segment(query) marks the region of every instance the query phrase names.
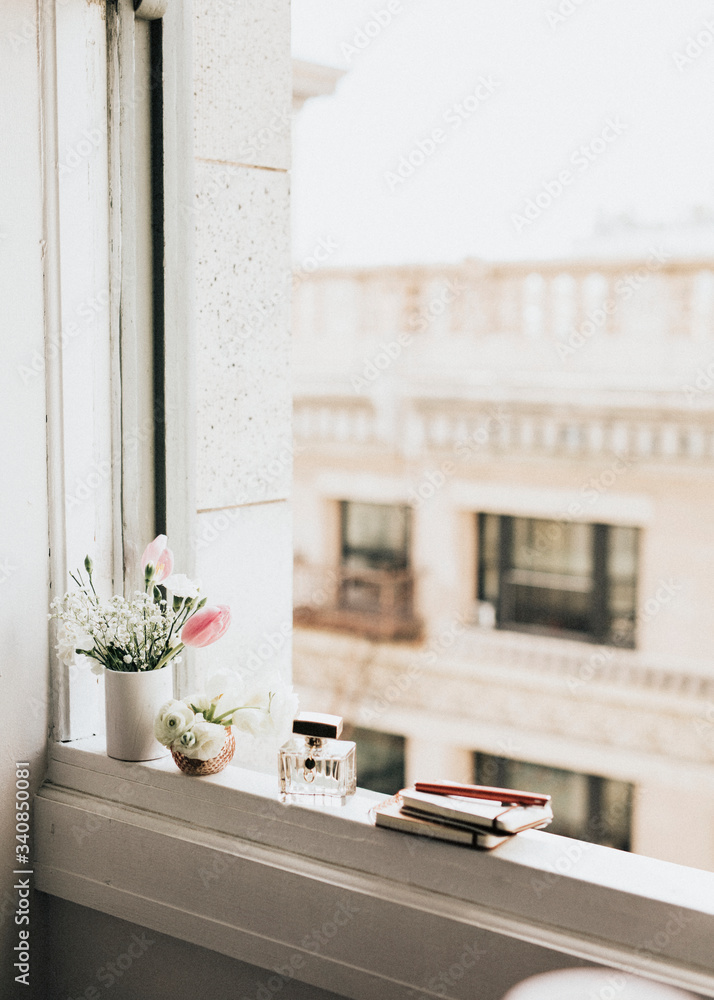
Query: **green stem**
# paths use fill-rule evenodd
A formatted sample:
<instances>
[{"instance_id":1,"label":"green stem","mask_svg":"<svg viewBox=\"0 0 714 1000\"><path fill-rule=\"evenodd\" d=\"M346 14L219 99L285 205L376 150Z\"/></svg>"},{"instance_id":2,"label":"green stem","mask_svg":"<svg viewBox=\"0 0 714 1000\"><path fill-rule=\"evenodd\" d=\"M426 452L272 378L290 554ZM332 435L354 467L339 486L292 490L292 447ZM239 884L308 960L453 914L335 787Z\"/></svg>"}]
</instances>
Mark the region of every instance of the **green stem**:
<instances>
[{"instance_id":1,"label":"green stem","mask_svg":"<svg viewBox=\"0 0 714 1000\"><path fill-rule=\"evenodd\" d=\"M184 648L184 643L179 643L178 645L164 654L154 668L156 670L162 668L167 663Z\"/></svg>"},{"instance_id":2,"label":"green stem","mask_svg":"<svg viewBox=\"0 0 714 1000\"><path fill-rule=\"evenodd\" d=\"M237 711L243 708L250 707L248 706L235 706L237 707L216 717L209 721L212 721L216 723L221 723L226 718L233 715Z\"/></svg>"}]
</instances>

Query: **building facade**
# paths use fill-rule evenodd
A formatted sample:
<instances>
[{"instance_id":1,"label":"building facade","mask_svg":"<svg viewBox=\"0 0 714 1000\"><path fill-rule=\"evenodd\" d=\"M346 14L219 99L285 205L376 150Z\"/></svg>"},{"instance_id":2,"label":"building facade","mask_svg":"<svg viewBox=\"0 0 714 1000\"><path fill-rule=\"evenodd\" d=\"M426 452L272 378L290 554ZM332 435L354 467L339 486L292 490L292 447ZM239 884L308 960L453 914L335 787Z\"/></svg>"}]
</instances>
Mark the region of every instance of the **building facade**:
<instances>
[{"instance_id":1,"label":"building facade","mask_svg":"<svg viewBox=\"0 0 714 1000\"><path fill-rule=\"evenodd\" d=\"M396 790L400 781L435 777L544 788L553 793L558 832L697 867L714 869L714 582L714 517L709 499L714 478L714 264L671 254L665 245L653 245L636 259L324 270L301 279L294 292L295 436L295 673L304 703L346 716L364 746L362 772L382 791Z\"/></svg>"}]
</instances>

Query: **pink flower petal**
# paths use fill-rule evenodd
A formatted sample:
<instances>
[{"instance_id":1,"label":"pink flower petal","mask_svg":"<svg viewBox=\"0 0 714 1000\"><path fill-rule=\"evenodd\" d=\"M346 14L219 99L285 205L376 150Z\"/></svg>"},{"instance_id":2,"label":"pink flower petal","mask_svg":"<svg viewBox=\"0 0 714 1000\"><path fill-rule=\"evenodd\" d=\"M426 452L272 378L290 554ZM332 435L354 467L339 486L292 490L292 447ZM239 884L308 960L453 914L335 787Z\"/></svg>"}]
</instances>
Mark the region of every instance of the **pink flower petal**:
<instances>
[{"instance_id":1,"label":"pink flower petal","mask_svg":"<svg viewBox=\"0 0 714 1000\"><path fill-rule=\"evenodd\" d=\"M194 647L201 647L209 645L216 641L225 633L231 622L230 610L227 605L205 607L190 618L181 631L181 641L186 645Z\"/></svg>"},{"instance_id":2,"label":"pink flower petal","mask_svg":"<svg viewBox=\"0 0 714 1000\"><path fill-rule=\"evenodd\" d=\"M142 571L145 571L147 565L150 563L156 567L163 552L165 551L167 542L167 536L163 534L157 536L154 540L147 545L142 556L141 565Z\"/></svg>"},{"instance_id":3,"label":"pink flower petal","mask_svg":"<svg viewBox=\"0 0 714 1000\"><path fill-rule=\"evenodd\" d=\"M172 552L169 548L165 548L159 556L155 566L154 583L161 583L169 577L173 571L174 561Z\"/></svg>"}]
</instances>

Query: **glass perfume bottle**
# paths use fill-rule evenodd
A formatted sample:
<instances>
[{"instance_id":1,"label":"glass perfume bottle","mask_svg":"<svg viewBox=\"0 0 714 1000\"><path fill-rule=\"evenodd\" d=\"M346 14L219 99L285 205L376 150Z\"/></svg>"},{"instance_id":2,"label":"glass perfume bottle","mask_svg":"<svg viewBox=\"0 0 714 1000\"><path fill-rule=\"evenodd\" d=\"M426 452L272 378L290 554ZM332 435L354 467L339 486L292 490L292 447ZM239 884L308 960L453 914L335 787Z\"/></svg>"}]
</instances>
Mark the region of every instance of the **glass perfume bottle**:
<instances>
[{"instance_id":1,"label":"glass perfume bottle","mask_svg":"<svg viewBox=\"0 0 714 1000\"><path fill-rule=\"evenodd\" d=\"M342 717L317 713L300 713L293 722L293 736L279 749L279 781L281 801L343 805L356 790L355 743L338 739L342 730Z\"/></svg>"}]
</instances>

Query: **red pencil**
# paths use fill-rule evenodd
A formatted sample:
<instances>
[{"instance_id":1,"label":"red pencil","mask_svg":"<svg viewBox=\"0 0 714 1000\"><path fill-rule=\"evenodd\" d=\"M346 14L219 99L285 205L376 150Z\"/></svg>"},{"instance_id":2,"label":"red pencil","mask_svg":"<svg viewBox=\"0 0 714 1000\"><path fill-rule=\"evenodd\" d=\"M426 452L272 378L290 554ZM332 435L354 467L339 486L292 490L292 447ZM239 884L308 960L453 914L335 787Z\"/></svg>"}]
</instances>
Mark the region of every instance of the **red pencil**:
<instances>
[{"instance_id":1,"label":"red pencil","mask_svg":"<svg viewBox=\"0 0 714 1000\"><path fill-rule=\"evenodd\" d=\"M414 782L415 791L440 795L487 799L515 805L545 805L551 800L549 795L509 789L486 786L460 784L455 782L443 781L445 782Z\"/></svg>"}]
</instances>

